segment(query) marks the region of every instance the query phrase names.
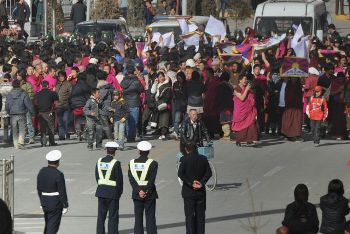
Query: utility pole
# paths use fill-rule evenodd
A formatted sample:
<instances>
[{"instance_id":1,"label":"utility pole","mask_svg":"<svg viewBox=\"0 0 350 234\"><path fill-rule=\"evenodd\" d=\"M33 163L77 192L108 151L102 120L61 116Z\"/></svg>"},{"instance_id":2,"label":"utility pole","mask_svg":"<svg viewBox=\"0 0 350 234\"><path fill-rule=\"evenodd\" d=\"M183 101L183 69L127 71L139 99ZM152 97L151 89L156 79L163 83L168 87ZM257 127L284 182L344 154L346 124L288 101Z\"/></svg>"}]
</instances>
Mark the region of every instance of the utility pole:
<instances>
[{"instance_id":1,"label":"utility pole","mask_svg":"<svg viewBox=\"0 0 350 234\"><path fill-rule=\"evenodd\" d=\"M87 5L86 20L89 21L90 19L90 14L91 0L87 0Z\"/></svg>"},{"instance_id":2,"label":"utility pole","mask_svg":"<svg viewBox=\"0 0 350 234\"><path fill-rule=\"evenodd\" d=\"M48 32L47 29L48 24L47 23L47 1L49 0L44 0L44 35L46 36Z\"/></svg>"},{"instance_id":3,"label":"utility pole","mask_svg":"<svg viewBox=\"0 0 350 234\"><path fill-rule=\"evenodd\" d=\"M182 14L183 16L187 15L187 0L182 0Z\"/></svg>"}]
</instances>

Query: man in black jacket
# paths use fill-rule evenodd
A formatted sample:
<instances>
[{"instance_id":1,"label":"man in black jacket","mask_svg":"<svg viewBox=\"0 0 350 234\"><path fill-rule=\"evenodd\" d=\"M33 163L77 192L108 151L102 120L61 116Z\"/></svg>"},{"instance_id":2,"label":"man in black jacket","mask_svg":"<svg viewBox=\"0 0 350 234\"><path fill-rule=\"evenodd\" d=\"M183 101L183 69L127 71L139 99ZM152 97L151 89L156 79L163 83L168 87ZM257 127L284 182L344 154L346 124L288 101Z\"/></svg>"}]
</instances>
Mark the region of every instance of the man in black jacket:
<instances>
[{"instance_id":1,"label":"man in black jacket","mask_svg":"<svg viewBox=\"0 0 350 234\"><path fill-rule=\"evenodd\" d=\"M114 142L108 142L104 145L107 151L107 156L103 157L99 159L96 165L95 172L95 177L98 184L95 196L98 197L98 207L97 230L96 234L105 234L105 221L107 213L109 213L108 228L108 233L114 234L118 233L119 215L119 200L123 192L123 176L120 162L115 159L115 153L119 145Z\"/></svg>"},{"instance_id":2,"label":"man in black jacket","mask_svg":"<svg viewBox=\"0 0 350 234\"><path fill-rule=\"evenodd\" d=\"M206 158L197 154L196 145L192 143L187 143L185 149L187 156L182 157L182 158L178 173L178 177L183 181L182 192L182 196L184 200L184 207L186 219L186 233L201 234L205 234L205 221L206 199L206 194L205 185L212 175L212 171Z\"/></svg>"},{"instance_id":3,"label":"man in black jacket","mask_svg":"<svg viewBox=\"0 0 350 234\"><path fill-rule=\"evenodd\" d=\"M140 106L141 106L140 95L144 90L144 89L142 85L136 76L134 75L135 69L133 65L127 65L127 70L128 76L121 81L121 86L123 89L124 96L125 100L128 105L130 110L130 114L126 124L126 133L128 142L132 142L135 141L136 135L136 129L138 125Z\"/></svg>"},{"instance_id":4,"label":"man in black jacket","mask_svg":"<svg viewBox=\"0 0 350 234\"><path fill-rule=\"evenodd\" d=\"M83 2L83 0L78 0L77 3L73 4L71 11L70 19L74 22L74 26L75 25L86 20L86 15L87 7Z\"/></svg>"},{"instance_id":5,"label":"man in black jacket","mask_svg":"<svg viewBox=\"0 0 350 234\"><path fill-rule=\"evenodd\" d=\"M191 143L195 144L199 147L204 146L203 142L204 138L208 143L210 142L210 138L206 128L202 121L198 119L198 113L196 110L192 109L189 113L189 118L185 119L182 124L180 128L180 152L184 155L186 155L185 149L185 145Z\"/></svg>"},{"instance_id":6,"label":"man in black jacket","mask_svg":"<svg viewBox=\"0 0 350 234\"><path fill-rule=\"evenodd\" d=\"M13 13L13 17L18 25L20 26L20 31L19 38L20 38L24 37L25 39L28 37L28 33L24 30L24 24L29 21L30 13L30 9L28 4L23 0L19 0Z\"/></svg>"},{"instance_id":7,"label":"man in black jacket","mask_svg":"<svg viewBox=\"0 0 350 234\"><path fill-rule=\"evenodd\" d=\"M49 85L49 84L45 79L42 83L42 90L38 92L35 96L35 105L37 109L39 114L38 115L40 127L41 137L41 145L45 148L47 144L47 140L46 135L48 131L49 138L49 142L50 146L54 146L57 145L54 140L54 121L53 108L54 102L59 100L59 97L57 93L48 89Z\"/></svg>"},{"instance_id":8,"label":"man in black jacket","mask_svg":"<svg viewBox=\"0 0 350 234\"><path fill-rule=\"evenodd\" d=\"M60 164L60 159L62 155L61 151L57 150L52 150L45 156L48 161L48 166L41 169L37 177L37 190L40 201L41 206L44 212L45 223L45 227L44 234L53 233L57 233L60 225L62 214L66 214L68 211L68 200L66 192L65 179L63 173L57 169Z\"/></svg>"},{"instance_id":9,"label":"man in black jacket","mask_svg":"<svg viewBox=\"0 0 350 234\"><path fill-rule=\"evenodd\" d=\"M128 175L130 183L132 187L132 198L134 203L135 217L134 234L144 234L143 221L143 216L144 210L146 217L146 229L148 234L157 234L157 230L155 214L156 210L156 200L158 196L155 183L158 167L158 163L153 160L148 158L149 153L152 147L150 143L146 141L141 141L137 146L140 154L139 158L131 160L129 164L129 168Z\"/></svg>"}]
</instances>

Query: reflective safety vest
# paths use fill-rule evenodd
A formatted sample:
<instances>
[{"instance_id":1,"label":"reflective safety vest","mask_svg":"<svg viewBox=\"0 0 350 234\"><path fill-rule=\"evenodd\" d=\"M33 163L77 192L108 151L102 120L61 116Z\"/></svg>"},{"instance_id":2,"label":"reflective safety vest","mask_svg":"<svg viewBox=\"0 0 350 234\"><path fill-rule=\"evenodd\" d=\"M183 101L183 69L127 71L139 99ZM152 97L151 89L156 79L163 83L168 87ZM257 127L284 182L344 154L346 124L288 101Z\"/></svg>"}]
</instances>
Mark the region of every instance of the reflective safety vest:
<instances>
[{"instance_id":1,"label":"reflective safety vest","mask_svg":"<svg viewBox=\"0 0 350 234\"><path fill-rule=\"evenodd\" d=\"M111 174L113 167L117 161L116 159L112 159L111 161L107 163L105 162L101 162L102 158L100 158L97 163L97 168L99 177L98 181L98 185L116 186L116 181L110 180ZM102 171L106 171L105 175L104 177Z\"/></svg>"},{"instance_id":2,"label":"reflective safety vest","mask_svg":"<svg viewBox=\"0 0 350 234\"><path fill-rule=\"evenodd\" d=\"M140 187L141 186L146 186L148 182L147 180L146 182L146 178L149 168L150 165L153 161L153 159L149 159L144 163L135 163L135 161L134 159L130 161L130 170L134 178ZM141 172L140 178L137 173L137 172Z\"/></svg>"}]
</instances>

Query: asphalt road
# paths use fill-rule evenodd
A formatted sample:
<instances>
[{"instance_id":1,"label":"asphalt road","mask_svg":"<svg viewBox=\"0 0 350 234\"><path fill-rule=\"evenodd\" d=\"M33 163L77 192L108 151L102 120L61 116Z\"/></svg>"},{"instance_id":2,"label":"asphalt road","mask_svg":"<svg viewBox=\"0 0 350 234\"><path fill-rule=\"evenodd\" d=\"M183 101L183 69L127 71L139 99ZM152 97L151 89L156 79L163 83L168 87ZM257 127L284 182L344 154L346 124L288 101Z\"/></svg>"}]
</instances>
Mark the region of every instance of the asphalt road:
<instances>
[{"instance_id":1,"label":"asphalt road","mask_svg":"<svg viewBox=\"0 0 350 234\"><path fill-rule=\"evenodd\" d=\"M235 233L239 234L254 233L246 230L256 225L260 234L271 234L281 222L285 206L293 200L293 189L297 183L306 183L310 188L310 202L318 203L320 196L327 192L327 183L332 179L337 178L343 179L347 197L350 197L350 187L348 161L350 157L350 141L323 141L319 147L314 147L312 142L286 142L278 138L264 137L259 147L251 148L245 147L239 148L229 141L215 141L215 163L218 176L218 187L213 191L207 193L207 216L206 233ZM60 142L58 148L64 153L60 168L65 174L70 208L68 214L64 215L59 234L89 234L95 233L97 209L97 200L94 196L96 185L94 177L94 167L98 158L104 155L104 151L87 151L85 143L79 143L75 140ZM1 146L1 158L11 155L15 155L15 230L24 233L42 233L44 223L36 190L36 176L41 167L46 165L45 154L53 148L42 148L37 145L30 146L25 150L18 150ZM178 142L172 140L161 142L157 140L152 140L153 148L151 157L159 162L159 169L156 182L160 197L157 203L157 222L159 233L185 233L183 203L181 196L181 189L177 181L175 166L176 162L175 156L178 151ZM117 153L117 159L121 161L123 167L125 188L120 203L120 233L133 233L133 204L131 198L131 188L127 176L127 164L130 159L137 157L138 153L134 144L128 146L127 150ZM248 180L252 191L253 203L248 188ZM253 205L257 214L255 222L253 216ZM248 225L249 220L253 225Z\"/></svg>"}]
</instances>

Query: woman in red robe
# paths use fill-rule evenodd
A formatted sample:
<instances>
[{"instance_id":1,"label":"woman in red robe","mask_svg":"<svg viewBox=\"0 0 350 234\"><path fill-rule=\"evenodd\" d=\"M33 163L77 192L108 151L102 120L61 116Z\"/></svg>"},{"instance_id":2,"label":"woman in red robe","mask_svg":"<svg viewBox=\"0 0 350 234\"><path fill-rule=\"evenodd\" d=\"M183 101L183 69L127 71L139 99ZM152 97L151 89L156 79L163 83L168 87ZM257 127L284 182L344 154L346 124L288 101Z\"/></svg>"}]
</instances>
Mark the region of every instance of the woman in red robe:
<instances>
[{"instance_id":1,"label":"woman in red robe","mask_svg":"<svg viewBox=\"0 0 350 234\"><path fill-rule=\"evenodd\" d=\"M247 76L244 75L239 77L238 82L240 83L236 87L234 91L234 112L232 125L232 129L235 133L236 143L237 146L241 146L242 141L248 144L253 144L254 141L258 141L258 125L256 120L257 116L257 111L255 105L255 99L253 91L251 89L251 84L248 84L247 80Z\"/></svg>"}]
</instances>

